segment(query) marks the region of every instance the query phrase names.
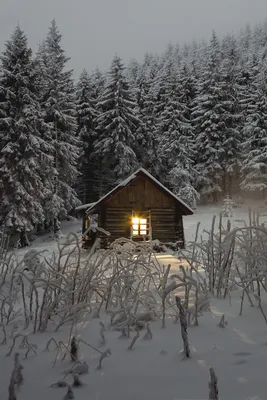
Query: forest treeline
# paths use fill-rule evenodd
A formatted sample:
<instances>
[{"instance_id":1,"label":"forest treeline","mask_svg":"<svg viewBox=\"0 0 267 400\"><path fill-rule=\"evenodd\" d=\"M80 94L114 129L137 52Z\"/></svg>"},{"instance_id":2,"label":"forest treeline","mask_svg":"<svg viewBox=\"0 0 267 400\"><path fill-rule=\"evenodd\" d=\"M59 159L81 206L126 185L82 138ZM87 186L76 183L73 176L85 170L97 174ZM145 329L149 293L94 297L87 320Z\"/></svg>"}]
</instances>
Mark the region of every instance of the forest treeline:
<instances>
[{"instance_id":1,"label":"forest treeline","mask_svg":"<svg viewBox=\"0 0 267 400\"><path fill-rule=\"evenodd\" d=\"M258 196L265 196L267 184L267 100L266 96L267 70L267 23L260 24L252 29L248 25L237 35L230 35L220 38L213 32L208 42L194 42L184 46L170 45L162 55L147 53L142 61L131 60L126 66L118 55L114 56L109 71L96 70L89 73L85 68L76 83L73 77L73 71L68 69L68 58L61 44L61 33L53 20L47 35L35 55L30 48L25 34L18 25L1 53L0 78L0 225L18 232L28 232L38 225L52 225L57 230L59 221L81 204L95 201L141 165L192 207L200 200L204 202L219 201L227 196L254 193Z\"/></svg>"}]
</instances>

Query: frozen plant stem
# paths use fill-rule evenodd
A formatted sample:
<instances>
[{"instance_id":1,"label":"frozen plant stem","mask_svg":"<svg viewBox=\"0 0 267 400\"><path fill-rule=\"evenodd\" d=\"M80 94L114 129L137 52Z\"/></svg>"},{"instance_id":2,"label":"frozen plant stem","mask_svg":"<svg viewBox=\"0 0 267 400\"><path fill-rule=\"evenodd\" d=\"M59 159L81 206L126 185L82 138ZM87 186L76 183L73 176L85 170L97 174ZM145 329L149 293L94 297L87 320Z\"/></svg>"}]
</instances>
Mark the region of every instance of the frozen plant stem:
<instances>
[{"instance_id":1,"label":"frozen plant stem","mask_svg":"<svg viewBox=\"0 0 267 400\"><path fill-rule=\"evenodd\" d=\"M71 359L73 361L77 361L78 357L78 349L75 336L73 336L71 340L71 351L70 349Z\"/></svg>"},{"instance_id":2,"label":"frozen plant stem","mask_svg":"<svg viewBox=\"0 0 267 400\"><path fill-rule=\"evenodd\" d=\"M198 288L196 285L195 296L195 306L194 304L195 310L195 318L194 325L197 326L199 325L198 318L198 301L199 303L198 294Z\"/></svg>"},{"instance_id":3,"label":"frozen plant stem","mask_svg":"<svg viewBox=\"0 0 267 400\"><path fill-rule=\"evenodd\" d=\"M219 400L218 384L218 380L214 370L212 367L209 369L210 373L210 380L208 385L209 387L209 400Z\"/></svg>"},{"instance_id":4,"label":"frozen plant stem","mask_svg":"<svg viewBox=\"0 0 267 400\"><path fill-rule=\"evenodd\" d=\"M225 327L227 324L225 320L225 315L223 314L219 323L218 326L222 328L226 328Z\"/></svg>"},{"instance_id":5,"label":"frozen plant stem","mask_svg":"<svg viewBox=\"0 0 267 400\"><path fill-rule=\"evenodd\" d=\"M51 343L54 342L56 346L56 348L58 348L58 344L54 338L52 336L48 341L46 346L45 351L49 351L49 348Z\"/></svg>"},{"instance_id":6,"label":"frozen plant stem","mask_svg":"<svg viewBox=\"0 0 267 400\"><path fill-rule=\"evenodd\" d=\"M143 339L146 340L150 340L154 337L153 336L151 329L151 326L150 322L147 322L146 327L147 331L144 336Z\"/></svg>"},{"instance_id":7,"label":"frozen plant stem","mask_svg":"<svg viewBox=\"0 0 267 400\"><path fill-rule=\"evenodd\" d=\"M184 349L184 353L185 357L190 358L190 348L188 339L187 326L186 312L181 302L181 298L179 296L175 296L176 303L177 307L179 310L179 314L181 329L181 334L183 342Z\"/></svg>"},{"instance_id":8,"label":"frozen plant stem","mask_svg":"<svg viewBox=\"0 0 267 400\"><path fill-rule=\"evenodd\" d=\"M102 321L99 323L101 327L100 330L101 341L101 345L105 345L106 341L104 333L106 330L103 322Z\"/></svg>"},{"instance_id":9,"label":"frozen plant stem","mask_svg":"<svg viewBox=\"0 0 267 400\"><path fill-rule=\"evenodd\" d=\"M2 328L4 336L3 340L0 344L2 345L7 344L7 336L6 332L5 325L1 323L0 326Z\"/></svg>"},{"instance_id":10,"label":"frozen plant stem","mask_svg":"<svg viewBox=\"0 0 267 400\"><path fill-rule=\"evenodd\" d=\"M11 355L13 350L15 346L16 340L17 339L22 336L23 336L22 334L18 334L13 337L13 341L8 353L5 355L8 357Z\"/></svg>"},{"instance_id":11,"label":"frozen plant stem","mask_svg":"<svg viewBox=\"0 0 267 400\"><path fill-rule=\"evenodd\" d=\"M84 339L79 339L78 343L82 342L83 343L85 344L97 352L101 354L102 354L102 352L88 343L83 340Z\"/></svg>"},{"instance_id":12,"label":"frozen plant stem","mask_svg":"<svg viewBox=\"0 0 267 400\"><path fill-rule=\"evenodd\" d=\"M133 338L131 343L128 348L128 350L132 350L135 343L139 337L140 336L138 327L136 326L135 328L136 334Z\"/></svg>"},{"instance_id":13,"label":"frozen plant stem","mask_svg":"<svg viewBox=\"0 0 267 400\"><path fill-rule=\"evenodd\" d=\"M14 357L14 367L11 376L8 392L9 393L8 400L17 400L17 395L16 393L18 389L19 389L23 382L23 378L22 371L23 368L19 361L19 355L17 352Z\"/></svg>"},{"instance_id":14,"label":"frozen plant stem","mask_svg":"<svg viewBox=\"0 0 267 400\"><path fill-rule=\"evenodd\" d=\"M102 363L103 359L109 356L110 354L111 356L111 351L109 348L104 352L102 353L100 359L99 358L99 363L97 368L98 370L102 369Z\"/></svg>"}]
</instances>

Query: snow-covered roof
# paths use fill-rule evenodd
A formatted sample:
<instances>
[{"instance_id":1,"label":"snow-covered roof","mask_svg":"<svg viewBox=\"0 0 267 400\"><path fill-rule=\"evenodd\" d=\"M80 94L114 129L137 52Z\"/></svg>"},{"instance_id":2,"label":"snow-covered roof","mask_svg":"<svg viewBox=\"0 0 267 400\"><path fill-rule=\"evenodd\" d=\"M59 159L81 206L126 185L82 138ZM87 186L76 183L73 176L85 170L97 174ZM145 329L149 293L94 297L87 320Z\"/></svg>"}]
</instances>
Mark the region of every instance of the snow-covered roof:
<instances>
[{"instance_id":1,"label":"snow-covered roof","mask_svg":"<svg viewBox=\"0 0 267 400\"><path fill-rule=\"evenodd\" d=\"M117 192L120 187L122 187L126 186L141 173L142 173L152 180L156 185L160 187L173 198L183 207L184 207L188 214L194 214L194 211L185 203L178 197L168 189L155 178L147 171L143 168L139 168L139 169L134 172L134 173L124 180L118 185L105 195L101 198L95 203L94 203L87 207L86 213L88 213L101 203L106 199L113 195L112 194Z\"/></svg>"},{"instance_id":2,"label":"snow-covered roof","mask_svg":"<svg viewBox=\"0 0 267 400\"><path fill-rule=\"evenodd\" d=\"M87 209L92 207L97 203L93 202L95 203L90 203L84 204L75 208L76 211L88 210Z\"/></svg>"}]
</instances>

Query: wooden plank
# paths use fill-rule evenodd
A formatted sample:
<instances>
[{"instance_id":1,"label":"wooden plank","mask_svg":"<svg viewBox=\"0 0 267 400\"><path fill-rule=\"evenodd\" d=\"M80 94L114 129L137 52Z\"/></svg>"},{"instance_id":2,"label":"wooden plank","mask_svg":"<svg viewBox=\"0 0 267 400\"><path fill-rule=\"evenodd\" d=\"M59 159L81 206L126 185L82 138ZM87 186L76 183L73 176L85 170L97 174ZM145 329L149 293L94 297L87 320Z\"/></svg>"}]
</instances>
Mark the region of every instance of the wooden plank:
<instances>
[{"instance_id":1,"label":"wooden plank","mask_svg":"<svg viewBox=\"0 0 267 400\"><path fill-rule=\"evenodd\" d=\"M175 208L175 200L170 196L157 187L150 179L144 176L139 176L122 189L111 198L108 202L108 208L129 207L130 204L133 210L137 208L141 209L148 208Z\"/></svg>"},{"instance_id":2,"label":"wooden plank","mask_svg":"<svg viewBox=\"0 0 267 400\"><path fill-rule=\"evenodd\" d=\"M136 213L150 212L149 211L151 212L151 215L166 215L170 214L171 215L175 215L175 210L174 208L168 209L155 209L151 208L151 209L144 208L143 210L135 208L108 208L106 211L107 215L126 214L124 215L129 214L131 215L133 209Z\"/></svg>"},{"instance_id":3,"label":"wooden plank","mask_svg":"<svg viewBox=\"0 0 267 400\"><path fill-rule=\"evenodd\" d=\"M156 218L158 219L152 218L151 224L153 225L162 224L160 223L167 224L171 224L175 225L175 221L174 218Z\"/></svg>"}]
</instances>

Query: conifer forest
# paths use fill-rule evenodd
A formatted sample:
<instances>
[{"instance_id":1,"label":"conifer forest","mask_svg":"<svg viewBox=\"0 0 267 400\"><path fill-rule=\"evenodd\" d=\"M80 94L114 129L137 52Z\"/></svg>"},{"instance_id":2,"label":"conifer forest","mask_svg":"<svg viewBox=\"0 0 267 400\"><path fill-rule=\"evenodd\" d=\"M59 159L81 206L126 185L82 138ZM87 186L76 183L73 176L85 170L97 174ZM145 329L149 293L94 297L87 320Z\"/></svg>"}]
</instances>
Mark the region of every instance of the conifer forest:
<instances>
[{"instance_id":1,"label":"conifer forest","mask_svg":"<svg viewBox=\"0 0 267 400\"><path fill-rule=\"evenodd\" d=\"M141 166L193 208L199 203L217 203L229 197L248 196L265 197L267 185L267 22L253 27L245 26L239 34L220 37L213 31L208 42L195 42L184 45L169 45L163 54L145 54L143 60L132 59L127 65L118 55L114 56L107 71L84 69L76 81L72 70L67 67L69 59L63 48L60 31L53 20L46 36L35 54L29 47L26 34L20 26L16 27L1 52L0 69L0 226L15 232L29 232L35 227L52 224L56 230L59 222L81 204L95 201Z\"/></svg>"}]
</instances>

